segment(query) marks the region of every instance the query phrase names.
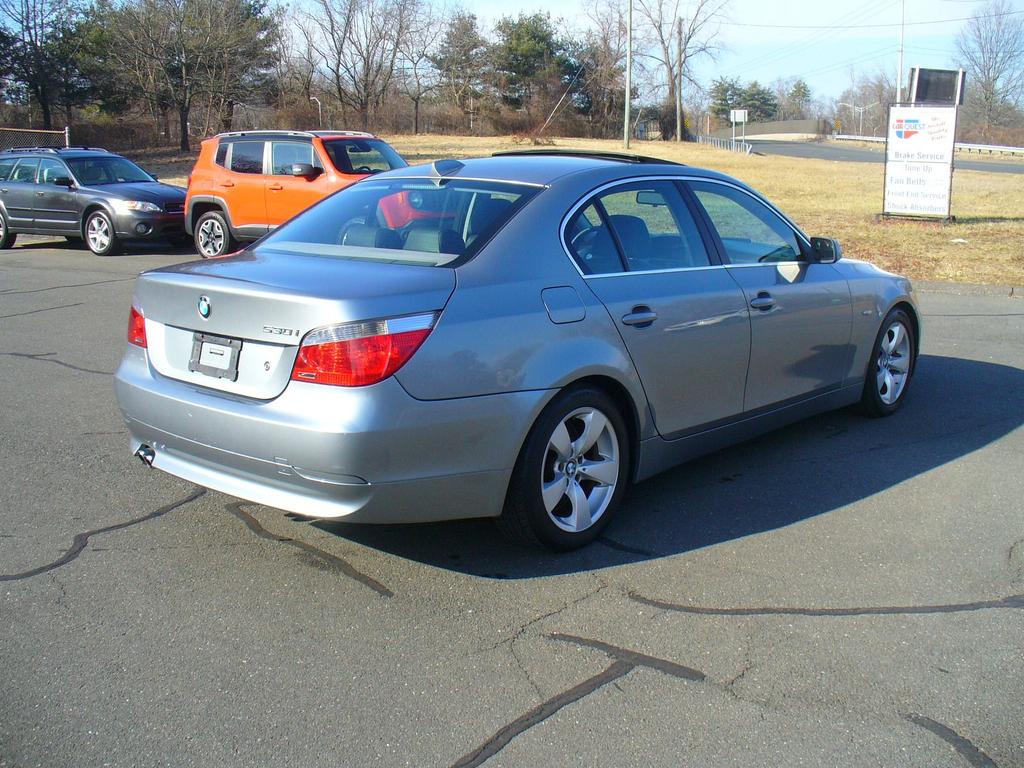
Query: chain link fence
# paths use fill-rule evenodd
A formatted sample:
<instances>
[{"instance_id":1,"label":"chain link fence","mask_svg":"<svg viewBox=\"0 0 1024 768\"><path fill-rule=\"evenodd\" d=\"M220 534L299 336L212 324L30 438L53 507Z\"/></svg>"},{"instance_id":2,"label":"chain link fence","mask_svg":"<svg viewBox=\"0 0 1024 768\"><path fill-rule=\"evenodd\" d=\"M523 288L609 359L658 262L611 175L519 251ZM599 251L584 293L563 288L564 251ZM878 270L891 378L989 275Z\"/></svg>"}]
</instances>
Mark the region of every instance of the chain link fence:
<instances>
[{"instance_id":1,"label":"chain link fence","mask_svg":"<svg viewBox=\"0 0 1024 768\"><path fill-rule=\"evenodd\" d=\"M58 148L70 146L70 132L68 128L61 130L44 130L24 129L0 127L0 151L16 147L49 147Z\"/></svg>"}]
</instances>

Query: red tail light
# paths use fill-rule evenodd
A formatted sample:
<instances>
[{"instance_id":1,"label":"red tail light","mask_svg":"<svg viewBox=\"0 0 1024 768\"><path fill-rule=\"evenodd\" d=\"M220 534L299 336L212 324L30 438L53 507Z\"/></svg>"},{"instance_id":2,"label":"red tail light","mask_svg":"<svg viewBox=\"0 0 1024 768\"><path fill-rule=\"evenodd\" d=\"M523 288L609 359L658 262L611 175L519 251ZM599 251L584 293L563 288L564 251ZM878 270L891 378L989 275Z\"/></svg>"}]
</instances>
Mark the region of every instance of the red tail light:
<instances>
[{"instance_id":1,"label":"red tail light","mask_svg":"<svg viewBox=\"0 0 1024 768\"><path fill-rule=\"evenodd\" d=\"M430 333L436 320L436 313L423 314L372 321L349 323L312 330L303 340L291 376L293 380L349 387L370 385L390 377L408 361Z\"/></svg>"},{"instance_id":2,"label":"red tail light","mask_svg":"<svg viewBox=\"0 0 1024 768\"><path fill-rule=\"evenodd\" d=\"M127 340L133 344L145 348L147 347L147 341L144 316L133 304L130 311L128 327Z\"/></svg>"}]
</instances>

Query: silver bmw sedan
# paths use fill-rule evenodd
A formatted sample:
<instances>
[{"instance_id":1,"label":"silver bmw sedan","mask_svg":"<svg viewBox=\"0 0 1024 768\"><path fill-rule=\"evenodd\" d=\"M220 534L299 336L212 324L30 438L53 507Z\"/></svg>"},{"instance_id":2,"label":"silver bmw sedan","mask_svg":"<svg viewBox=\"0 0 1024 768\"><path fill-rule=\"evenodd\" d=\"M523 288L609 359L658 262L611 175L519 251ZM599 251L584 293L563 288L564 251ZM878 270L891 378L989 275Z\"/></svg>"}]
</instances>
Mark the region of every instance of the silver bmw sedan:
<instances>
[{"instance_id":1,"label":"silver bmw sedan","mask_svg":"<svg viewBox=\"0 0 1024 768\"><path fill-rule=\"evenodd\" d=\"M116 391L135 455L151 466L218 491L306 516L382 524L493 516L504 532L528 544L562 551L587 544L606 526L628 486L681 462L822 411L857 404L870 416L891 415L905 399L920 347L920 318L909 281L842 255L835 240L809 237L759 193L723 174L634 156L533 151L462 161L447 160L383 173L339 191L238 254L154 270L139 276L130 313L127 350L116 375Z\"/></svg>"}]
</instances>

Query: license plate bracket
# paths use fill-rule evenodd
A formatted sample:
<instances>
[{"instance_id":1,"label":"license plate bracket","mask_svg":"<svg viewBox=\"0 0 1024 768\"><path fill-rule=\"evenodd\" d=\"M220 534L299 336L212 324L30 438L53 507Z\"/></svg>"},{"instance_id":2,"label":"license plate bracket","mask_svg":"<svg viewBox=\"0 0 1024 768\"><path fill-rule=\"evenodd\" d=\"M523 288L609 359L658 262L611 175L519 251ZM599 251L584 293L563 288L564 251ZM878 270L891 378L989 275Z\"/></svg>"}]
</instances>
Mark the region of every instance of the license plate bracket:
<instances>
[{"instance_id":1,"label":"license plate bracket","mask_svg":"<svg viewBox=\"0 0 1024 768\"><path fill-rule=\"evenodd\" d=\"M193 342L192 351L188 367L190 371L196 372L212 377L236 381L238 374L238 360L242 343L240 339L236 339L195 332L193 336Z\"/></svg>"}]
</instances>

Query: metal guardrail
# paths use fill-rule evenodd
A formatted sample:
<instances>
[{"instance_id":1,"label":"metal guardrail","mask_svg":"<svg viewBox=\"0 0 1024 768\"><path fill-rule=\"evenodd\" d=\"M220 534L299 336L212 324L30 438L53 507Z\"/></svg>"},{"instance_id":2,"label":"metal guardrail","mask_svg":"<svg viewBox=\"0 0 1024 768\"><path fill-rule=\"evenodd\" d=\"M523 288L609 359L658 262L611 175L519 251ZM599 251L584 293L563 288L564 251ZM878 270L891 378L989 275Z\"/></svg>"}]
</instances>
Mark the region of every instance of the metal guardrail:
<instances>
[{"instance_id":1,"label":"metal guardrail","mask_svg":"<svg viewBox=\"0 0 1024 768\"><path fill-rule=\"evenodd\" d=\"M956 142L954 148L958 152L1019 155L1024 156L1024 148L998 145L990 145ZM886 141L885 137L835 134L830 138L841 141L857 141L882 143Z\"/></svg>"},{"instance_id":2,"label":"metal guardrail","mask_svg":"<svg viewBox=\"0 0 1024 768\"><path fill-rule=\"evenodd\" d=\"M732 151L741 152L748 155L752 153L753 146L748 142L729 139L724 139L702 135L697 136L697 142L701 144L707 144L718 148Z\"/></svg>"}]
</instances>

